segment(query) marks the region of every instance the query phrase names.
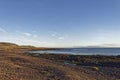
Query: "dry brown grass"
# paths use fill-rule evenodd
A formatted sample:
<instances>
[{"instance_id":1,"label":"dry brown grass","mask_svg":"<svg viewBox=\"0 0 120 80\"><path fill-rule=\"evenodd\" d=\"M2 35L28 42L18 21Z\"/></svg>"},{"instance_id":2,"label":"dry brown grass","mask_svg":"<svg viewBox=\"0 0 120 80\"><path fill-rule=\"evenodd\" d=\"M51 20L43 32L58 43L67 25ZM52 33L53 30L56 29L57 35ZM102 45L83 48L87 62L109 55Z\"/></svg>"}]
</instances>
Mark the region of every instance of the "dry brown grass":
<instances>
[{"instance_id":1,"label":"dry brown grass","mask_svg":"<svg viewBox=\"0 0 120 80\"><path fill-rule=\"evenodd\" d=\"M90 74L85 71L88 71L83 68L80 68L79 66L79 68L71 66L64 65L59 63L56 63L46 59L32 57L19 52L20 53L12 52L4 51L0 51L0 80L101 80L102 76L98 76L98 79L95 78L97 77L93 77L97 74ZM112 80L111 78L110 80Z\"/></svg>"},{"instance_id":2,"label":"dry brown grass","mask_svg":"<svg viewBox=\"0 0 120 80\"><path fill-rule=\"evenodd\" d=\"M111 78L105 78L105 76L103 75L99 75L99 76L95 73L91 73L90 75L89 71L84 68L72 66L65 65L60 63L53 62L53 61L41 58L33 57L22 53L26 50L28 50L28 48L26 49L24 48L23 50L22 48L18 46L13 44L13 45L10 49L9 47L11 46L7 45L7 49L5 46L4 49L1 45L0 48L0 80L115 80ZM1 48L2 47L2 50Z\"/></svg>"},{"instance_id":3,"label":"dry brown grass","mask_svg":"<svg viewBox=\"0 0 120 80\"><path fill-rule=\"evenodd\" d=\"M28 56L24 55L19 53L19 54L12 52L1 51L0 54L0 80L85 80L83 79L88 80L92 80L94 79L89 79L85 78L88 76L82 76L82 74L77 74L79 73L73 70L71 70L71 68L67 66L59 65L61 64L56 64L51 61L45 59L41 59Z\"/></svg>"}]
</instances>

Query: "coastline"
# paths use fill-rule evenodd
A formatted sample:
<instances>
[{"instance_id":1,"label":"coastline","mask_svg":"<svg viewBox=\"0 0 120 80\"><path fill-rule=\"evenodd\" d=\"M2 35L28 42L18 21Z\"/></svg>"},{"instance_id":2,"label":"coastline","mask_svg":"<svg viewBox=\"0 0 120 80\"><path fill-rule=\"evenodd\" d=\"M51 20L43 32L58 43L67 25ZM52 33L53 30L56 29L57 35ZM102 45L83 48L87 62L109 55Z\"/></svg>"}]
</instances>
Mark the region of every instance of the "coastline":
<instances>
[{"instance_id":1,"label":"coastline","mask_svg":"<svg viewBox=\"0 0 120 80\"><path fill-rule=\"evenodd\" d=\"M52 60L54 62L60 63L64 65L73 66L82 67L88 70L90 70L94 72L96 72L100 74L102 73L104 75L108 75L106 76L117 78L115 79L120 79L120 55L116 56L112 56L98 55L79 55L63 54L47 54L31 53L26 53L29 55L34 57L48 59L48 60Z\"/></svg>"},{"instance_id":2,"label":"coastline","mask_svg":"<svg viewBox=\"0 0 120 80\"><path fill-rule=\"evenodd\" d=\"M78 55L60 54L43 54L29 53L26 51L30 51L36 48L26 47L22 47L14 45L12 47L9 45L5 46L3 47L5 48L1 48L0 53L0 79L3 80L11 80L9 79L16 80L55 80L113 80L120 79L120 69L119 65L120 59L118 55L118 59L115 55L110 57L109 56L89 55ZM112 64L110 63L108 67L108 65L100 66L100 62L104 62L104 64L108 63L109 62L116 63L116 64ZM117 65L119 66L117 67L116 65ZM2 47L1 45L0 47ZM37 47L36 49L38 49ZM119 62L117 63L115 62ZM111 66L112 65L114 66Z\"/></svg>"}]
</instances>

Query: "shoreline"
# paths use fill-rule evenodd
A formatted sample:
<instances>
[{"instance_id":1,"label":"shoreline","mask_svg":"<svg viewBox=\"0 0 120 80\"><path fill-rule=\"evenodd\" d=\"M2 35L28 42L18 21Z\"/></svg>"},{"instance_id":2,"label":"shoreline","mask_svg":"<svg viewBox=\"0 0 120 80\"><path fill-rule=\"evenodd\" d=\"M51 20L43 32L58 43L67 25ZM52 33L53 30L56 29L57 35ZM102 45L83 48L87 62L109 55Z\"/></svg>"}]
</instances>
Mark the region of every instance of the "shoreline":
<instances>
[{"instance_id":1,"label":"shoreline","mask_svg":"<svg viewBox=\"0 0 120 80\"><path fill-rule=\"evenodd\" d=\"M101 73L105 75L109 75L107 76L112 77L110 76L120 79L120 56L111 56L95 55L77 55L61 54L47 54L31 53L29 54L28 52L27 54L34 57L46 59L51 60L54 62L64 64L62 65L74 66L72 67L76 66L79 67L83 67L90 70L94 71L101 74Z\"/></svg>"},{"instance_id":2,"label":"shoreline","mask_svg":"<svg viewBox=\"0 0 120 80\"><path fill-rule=\"evenodd\" d=\"M114 55L106 54L108 55L104 54L96 54L98 53L94 54L90 54L86 53L87 54L83 53L84 54L80 53L78 53L70 52L72 53L68 52L59 52L55 51L57 52L53 51L55 49L52 50L36 50L26 51L26 54L28 52L29 53L42 54L61 54L65 55L63 54L67 55L65 54L70 55L72 55L81 56L79 55L84 56L120 56L120 54L116 55L118 54L112 54Z\"/></svg>"},{"instance_id":3,"label":"shoreline","mask_svg":"<svg viewBox=\"0 0 120 80\"><path fill-rule=\"evenodd\" d=\"M27 52L33 50L38 50L38 48L27 46L19 46L14 44L10 44L6 43L8 44L0 44L3 46L0 46L0 79L3 80L25 80L115 80L120 79L120 69L119 65L120 60L119 56L110 56L88 55L78 55L60 54L35 54L37 53L31 54ZM48 50L48 48L39 48L39 50ZM113 65L115 66L110 66ZM112 61L112 65L111 63Z\"/></svg>"}]
</instances>

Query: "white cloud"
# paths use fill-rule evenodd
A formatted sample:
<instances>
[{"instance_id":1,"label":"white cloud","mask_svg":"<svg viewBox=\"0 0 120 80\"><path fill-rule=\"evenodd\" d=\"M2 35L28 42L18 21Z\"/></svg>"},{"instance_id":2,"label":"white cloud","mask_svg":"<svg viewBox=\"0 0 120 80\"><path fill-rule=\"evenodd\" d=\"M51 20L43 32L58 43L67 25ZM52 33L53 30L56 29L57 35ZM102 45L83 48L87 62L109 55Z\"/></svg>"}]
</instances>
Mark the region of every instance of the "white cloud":
<instances>
[{"instance_id":1,"label":"white cloud","mask_svg":"<svg viewBox=\"0 0 120 80\"><path fill-rule=\"evenodd\" d=\"M51 34L52 37L55 37L57 35L55 34Z\"/></svg>"},{"instance_id":2,"label":"white cloud","mask_svg":"<svg viewBox=\"0 0 120 80\"><path fill-rule=\"evenodd\" d=\"M56 32L52 32L51 36L55 39L58 40L63 40L69 37L68 36L67 34L64 34Z\"/></svg>"},{"instance_id":3,"label":"white cloud","mask_svg":"<svg viewBox=\"0 0 120 80\"><path fill-rule=\"evenodd\" d=\"M30 33L25 32L25 33L22 34L29 37L33 35Z\"/></svg>"},{"instance_id":4,"label":"white cloud","mask_svg":"<svg viewBox=\"0 0 120 80\"><path fill-rule=\"evenodd\" d=\"M37 35L33 35L34 38L39 37Z\"/></svg>"},{"instance_id":5,"label":"white cloud","mask_svg":"<svg viewBox=\"0 0 120 80\"><path fill-rule=\"evenodd\" d=\"M6 33L7 31L2 28L0 28L0 32L2 33Z\"/></svg>"},{"instance_id":6,"label":"white cloud","mask_svg":"<svg viewBox=\"0 0 120 80\"><path fill-rule=\"evenodd\" d=\"M24 36L25 38L25 36L30 37L37 38L38 36L38 35L26 32L22 33Z\"/></svg>"},{"instance_id":7,"label":"white cloud","mask_svg":"<svg viewBox=\"0 0 120 80\"><path fill-rule=\"evenodd\" d=\"M63 40L65 38L63 37L58 37L59 40Z\"/></svg>"},{"instance_id":8,"label":"white cloud","mask_svg":"<svg viewBox=\"0 0 120 80\"><path fill-rule=\"evenodd\" d=\"M53 32L51 35L52 37L56 37L57 36L57 32Z\"/></svg>"}]
</instances>

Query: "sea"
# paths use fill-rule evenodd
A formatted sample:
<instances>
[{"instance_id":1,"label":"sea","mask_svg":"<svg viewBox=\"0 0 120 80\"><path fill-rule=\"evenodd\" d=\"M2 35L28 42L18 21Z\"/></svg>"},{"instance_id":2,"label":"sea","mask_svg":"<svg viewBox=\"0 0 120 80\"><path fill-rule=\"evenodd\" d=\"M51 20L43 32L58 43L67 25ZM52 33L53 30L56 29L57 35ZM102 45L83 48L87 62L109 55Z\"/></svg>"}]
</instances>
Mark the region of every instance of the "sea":
<instances>
[{"instance_id":1,"label":"sea","mask_svg":"<svg viewBox=\"0 0 120 80\"><path fill-rule=\"evenodd\" d=\"M47 54L66 54L79 55L111 55L109 56L113 55L117 56L115 55L120 55L120 48L63 48L65 49L60 49L50 50L46 50L34 51L30 51L30 53L34 53Z\"/></svg>"}]
</instances>

